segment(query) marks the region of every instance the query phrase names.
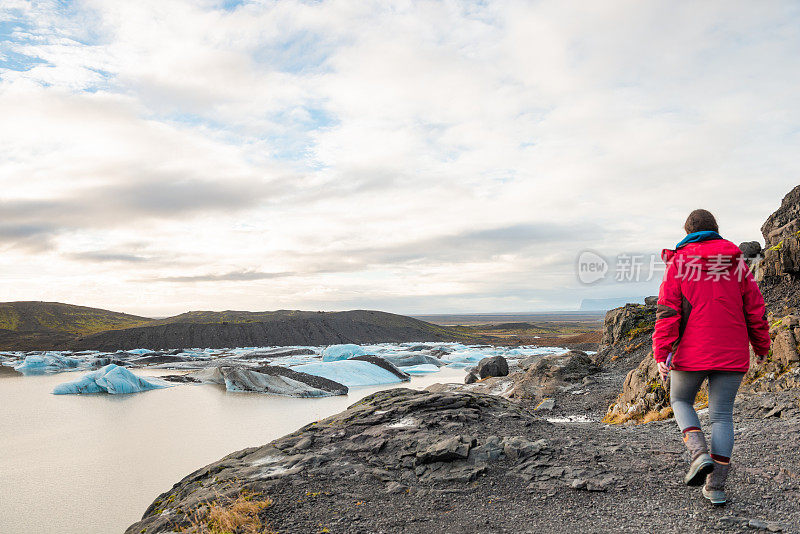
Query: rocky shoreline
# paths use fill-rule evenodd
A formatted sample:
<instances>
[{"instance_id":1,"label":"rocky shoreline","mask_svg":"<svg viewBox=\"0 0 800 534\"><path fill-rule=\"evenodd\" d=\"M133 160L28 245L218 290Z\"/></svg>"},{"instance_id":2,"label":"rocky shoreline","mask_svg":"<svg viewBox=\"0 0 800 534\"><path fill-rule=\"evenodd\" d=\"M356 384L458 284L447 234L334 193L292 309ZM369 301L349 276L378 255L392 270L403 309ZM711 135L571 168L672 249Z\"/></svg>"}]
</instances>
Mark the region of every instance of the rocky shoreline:
<instances>
[{"instance_id":1,"label":"rocky shoreline","mask_svg":"<svg viewBox=\"0 0 800 534\"><path fill-rule=\"evenodd\" d=\"M693 532L712 529L739 533L746 525L785 532L800 532L800 461L793 450L800 424L796 393L743 395L737 407L737 433L736 468L730 481L730 504L721 510L710 507L696 490L683 486L684 451L673 421L660 421L644 425L607 425L597 421L604 409L581 412L596 421L581 423L556 423L579 407L558 402L553 410L536 409L534 403L509 401L500 397L473 393L438 393L396 389L374 394L340 413L261 447L241 450L190 475L152 503L142 521L131 526L126 533L170 532L182 528L189 532L202 532L210 509L235 502L243 495L265 496L273 502L258 515L270 532L571 532L642 531ZM783 407L776 417L774 407Z\"/></svg>"}]
</instances>

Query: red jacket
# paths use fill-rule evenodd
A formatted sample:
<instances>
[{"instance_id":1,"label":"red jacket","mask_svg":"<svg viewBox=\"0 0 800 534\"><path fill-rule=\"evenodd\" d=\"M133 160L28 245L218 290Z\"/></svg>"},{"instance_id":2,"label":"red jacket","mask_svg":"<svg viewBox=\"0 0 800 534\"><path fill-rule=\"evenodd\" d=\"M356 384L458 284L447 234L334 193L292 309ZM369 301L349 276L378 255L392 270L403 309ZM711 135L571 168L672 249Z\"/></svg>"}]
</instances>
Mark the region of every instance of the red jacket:
<instances>
[{"instance_id":1,"label":"red jacket","mask_svg":"<svg viewBox=\"0 0 800 534\"><path fill-rule=\"evenodd\" d=\"M725 239L713 239L687 244L675 250L664 249L661 257L666 263L666 270L660 287L653 342L654 358L660 362L666 362L669 353L673 352L672 369L685 371L718 370L747 372L750 361L748 342L752 344L756 355L767 355L770 345L769 331L763 297L737 246Z\"/></svg>"}]
</instances>

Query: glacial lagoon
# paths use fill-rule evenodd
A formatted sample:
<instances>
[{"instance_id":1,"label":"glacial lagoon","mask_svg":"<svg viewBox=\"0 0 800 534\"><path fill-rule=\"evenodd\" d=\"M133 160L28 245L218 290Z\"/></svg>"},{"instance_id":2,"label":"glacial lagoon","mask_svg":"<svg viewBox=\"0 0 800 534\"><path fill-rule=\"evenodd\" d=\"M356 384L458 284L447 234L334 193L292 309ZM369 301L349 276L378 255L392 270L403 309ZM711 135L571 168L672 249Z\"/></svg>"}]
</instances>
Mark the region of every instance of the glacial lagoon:
<instances>
[{"instance_id":1,"label":"glacial lagoon","mask_svg":"<svg viewBox=\"0 0 800 534\"><path fill-rule=\"evenodd\" d=\"M512 361L564 349L531 347L510 349L446 344L420 348L420 344L382 345L363 346L365 353L403 359L411 350L438 355L442 365L420 364L405 367L411 371L411 381L351 386L347 395L316 398L300 398L248 392L233 392L220 385L193 383L130 394L53 395L55 388L91 373L93 362L108 355L97 353L68 354L51 352L51 356L74 359L77 363L24 375L12 369L23 366L26 354L0 353L0 480L0 532L31 533L49 532L104 533L121 532L138 518L158 495L188 474L238 449L265 444L306 424L341 411L365 396L394 386L421 389L438 382L463 382L465 368L485 357L503 353ZM309 354L270 359L276 348L248 348L223 351L195 350L182 352L187 360L155 365L130 364L134 375L161 383L162 377L190 372L227 359L248 365L269 364L293 367L305 365L310 371L323 362L323 347L312 347ZM129 350L130 362L153 352Z\"/></svg>"}]
</instances>

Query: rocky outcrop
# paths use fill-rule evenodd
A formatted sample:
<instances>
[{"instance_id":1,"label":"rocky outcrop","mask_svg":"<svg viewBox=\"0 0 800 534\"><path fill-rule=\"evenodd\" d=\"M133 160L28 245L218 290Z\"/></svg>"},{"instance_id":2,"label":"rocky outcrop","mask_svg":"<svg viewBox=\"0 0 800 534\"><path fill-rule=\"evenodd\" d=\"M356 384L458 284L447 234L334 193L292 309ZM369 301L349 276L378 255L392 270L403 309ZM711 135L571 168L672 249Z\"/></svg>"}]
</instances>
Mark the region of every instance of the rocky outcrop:
<instances>
[{"instance_id":1,"label":"rocky outcrop","mask_svg":"<svg viewBox=\"0 0 800 534\"><path fill-rule=\"evenodd\" d=\"M139 534L178 530L203 517L210 503L235 499L244 492L250 495L275 495L275 502L293 506L265 518L276 531L306 532L323 530L317 526L313 531L305 525L311 510L320 509L311 498L353 480L369 498L412 493L413 502L424 502L427 496L443 492L459 493L475 487L471 482L494 471L494 479L512 485L514 494L553 495L560 491L595 492L613 491L617 478L596 460L606 445L587 443L588 454L572 454L569 448L553 441L554 426L500 397L459 393L433 393L394 388L366 398L339 414L307 426L269 444L236 452L186 477L152 503L141 520L125 532ZM415 527L395 528L388 527L359 529L350 517L335 532L419 531ZM338 489L331 496L352 504L333 508L335 517L362 500L350 499ZM292 495L297 491L306 498L299 501ZM325 506L322 515L329 521Z\"/></svg>"},{"instance_id":2,"label":"rocky outcrop","mask_svg":"<svg viewBox=\"0 0 800 534\"><path fill-rule=\"evenodd\" d=\"M637 304L628 304L622 307L607 312L604 323L603 334L600 349L593 359L599 366L621 366L629 368L635 365L652 349L652 334L655 326L657 297L647 297L645 305Z\"/></svg>"},{"instance_id":3,"label":"rocky outcrop","mask_svg":"<svg viewBox=\"0 0 800 534\"><path fill-rule=\"evenodd\" d=\"M666 418L673 414L669 406L669 385L661 380L656 362L652 355L649 355L642 360L638 366L627 374L623 383L622 392L613 404L609 406L604 422L613 423L621 423L631 421L644 422Z\"/></svg>"},{"instance_id":4,"label":"rocky outcrop","mask_svg":"<svg viewBox=\"0 0 800 534\"><path fill-rule=\"evenodd\" d=\"M559 390L581 382L587 377L600 371L600 369L585 352L572 350L562 354L546 355L541 357L524 372L515 374L513 387L507 397L515 399L525 399L538 398L555 393Z\"/></svg>"},{"instance_id":5,"label":"rocky outcrop","mask_svg":"<svg viewBox=\"0 0 800 534\"><path fill-rule=\"evenodd\" d=\"M800 316L794 315L789 315L782 318L773 319L770 330L770 336L772 340L771 348L767 358L760 362L751 353L751 360L750 369L745 377L743 389L749 391L780 391L800 387Z\"/></svg>"},{"instance_id":6,"label":"rocky outcrop","mask_svg":"<svg viewBox=\"0 0 800 534\"><path fill-rule=\"evenodd\" d=\"M754 267L754 272L769 310L781 315L793 312L800 304L800 186L797 186L783 198L781 205L765 222L761 229L766 245L763 251L763 257Z\"/></svg>"},{"instance_id":7,"label":"rocky outcrop","mask_svg":"<svg viewBox=\"0 0 800 534\"><path fill-rule=\"evenodd\" d=\"M768 247L774 245L783 238L782 230L788 227L800 218L800 184L791 190L782 200L781 205L775 212L770 215L761 227L761 232Z\"/></svg>"},{"instance_id":8,"label":"rocky outcrop","mask_svg":"<svg viewBox=\"0 0 800 534\"><path fill-rule=\"evenodd\" d=\"M508 361L502 356L499 355L482 359L475 368L469 372L465 378L465 383L470 384L486 378L507 376L509 373Z\"/></svg>"}]
</instances>

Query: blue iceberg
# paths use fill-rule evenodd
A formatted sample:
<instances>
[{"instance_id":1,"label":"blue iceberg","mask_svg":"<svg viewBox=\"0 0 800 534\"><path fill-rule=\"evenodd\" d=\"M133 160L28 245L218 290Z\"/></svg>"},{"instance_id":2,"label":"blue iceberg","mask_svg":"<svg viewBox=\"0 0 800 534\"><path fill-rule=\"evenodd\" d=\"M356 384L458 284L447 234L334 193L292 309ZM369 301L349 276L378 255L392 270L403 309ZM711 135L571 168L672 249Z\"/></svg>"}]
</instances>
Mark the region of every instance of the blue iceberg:
<instances>
[{"instance_id":1,"label":"blue iceberg","mask_svg":"<svg viewBox=\"0 0 800 534\"><path fill-rule=\"evenodd\" d=\"M390 371L367 361L357 360L341 360L337 361L310 363L292 367L293 370L329 379L349 387L367 386L396 383L403 381L401 377Z\"/></svg>"},{"instance_id":2,"label":"blue iceberg","mask_svg":"<svg viewBox=\"0 0 800 534\"><path fill-rule=\"evenodd\" d=\"M77 368L80 362L76 359L63 356L61 354L53 352L49 352L42 355L30 355L26 357L22 364L15 367L16 370L24 374L34 374L55 373L69 369L73 369Z\"/></svg>"},{"instance_id":3,"label":"blue iceberg","mask_svg":"<svg viewBox=\"0 0 800 534\"><path fill-rule=\"evenodd\" d=\"M325 348L322 353L323 362L330 362L348 359L357 356L361 356L366 354L365 350L361 346L353 344L342 344L340 345L333 345Z\"/></svg>"},{"instance_id":4,"label":"blue iceberg","mask_svg":"<svg viewBox=\"0 0 800 534\"><path fill-rule=\"evenodd\" d=\"M127 394L167 387L171 387L159 381L149 380L139 377L123 367L113 364L109 364L96 371L91 372L76 380L56 386L52 393L57 395L66 394L89 394L94 393Z\"/></svg>"},{"instance_id":5,"label":"blue iceberg","mask_svg":"<svg viewBox=\"0 0 800 534\"><path fill-rule=\"evenodd\" d=\"M424 374L431 373L439 371L439 366L432 364L421 364L417 365L404 367L401 369L406 373L413 375Z\"/></svg>"}]
</instances>

